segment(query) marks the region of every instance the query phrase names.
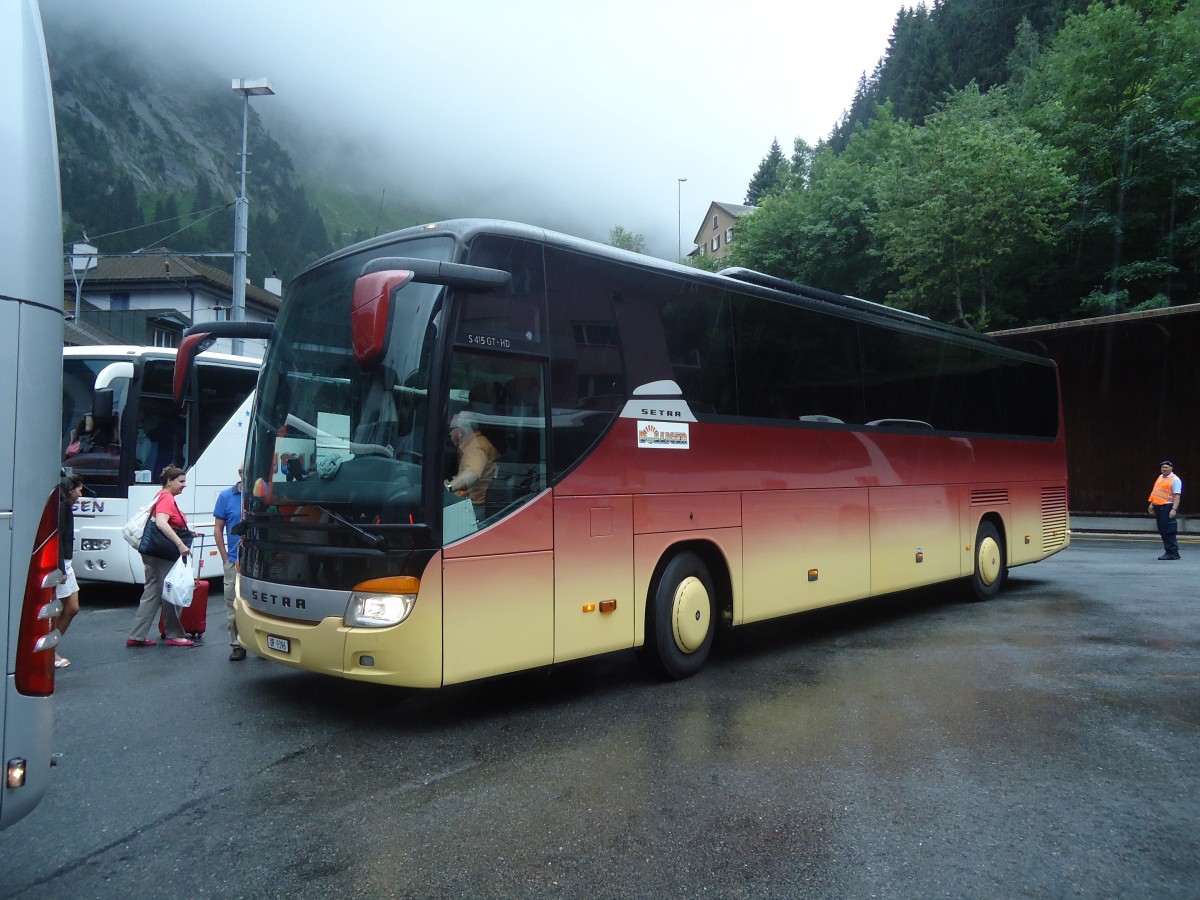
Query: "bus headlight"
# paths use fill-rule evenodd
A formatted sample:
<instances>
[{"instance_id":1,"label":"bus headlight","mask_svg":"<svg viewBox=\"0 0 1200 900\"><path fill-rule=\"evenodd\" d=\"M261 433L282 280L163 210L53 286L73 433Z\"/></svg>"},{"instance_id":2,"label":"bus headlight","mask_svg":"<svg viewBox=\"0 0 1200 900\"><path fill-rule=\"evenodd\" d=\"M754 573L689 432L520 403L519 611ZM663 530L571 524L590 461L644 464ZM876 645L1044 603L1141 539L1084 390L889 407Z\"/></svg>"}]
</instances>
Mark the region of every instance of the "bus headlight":
<instances>
[{"instance_id":1,"label":"bus headlight","mask_svg":"<svg viewBox=\"0 0 1200 900\"><path fill-rule=\"evenodd\" d=\"M419 588L419 579L408 575L389 578L375 579L356 585L350 596L344 619L346 626L379 628L392 626L401 623L408 617L415 605Z\"/></svg>"}]
</instances>

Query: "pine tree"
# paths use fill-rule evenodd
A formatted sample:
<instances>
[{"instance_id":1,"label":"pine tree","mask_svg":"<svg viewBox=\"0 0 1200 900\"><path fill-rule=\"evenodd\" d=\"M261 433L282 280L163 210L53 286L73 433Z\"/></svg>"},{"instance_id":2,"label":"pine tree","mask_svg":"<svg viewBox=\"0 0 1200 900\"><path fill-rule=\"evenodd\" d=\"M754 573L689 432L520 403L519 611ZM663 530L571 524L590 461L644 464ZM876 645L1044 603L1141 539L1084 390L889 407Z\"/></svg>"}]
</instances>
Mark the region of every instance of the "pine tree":
<instances>
[{"instance_id":1,"label":"pine tree","mask_svg":"<svg viewBox=\"0 0 1200 900\"><path fill-rule=\"evenodd\" d=\"M760 164L749 185L745 201L747 205L756 206L767 196L777 193L781 189L786 171L786 163L777 139L773 139L769 153Z\"/></svg>"}]
</instances>

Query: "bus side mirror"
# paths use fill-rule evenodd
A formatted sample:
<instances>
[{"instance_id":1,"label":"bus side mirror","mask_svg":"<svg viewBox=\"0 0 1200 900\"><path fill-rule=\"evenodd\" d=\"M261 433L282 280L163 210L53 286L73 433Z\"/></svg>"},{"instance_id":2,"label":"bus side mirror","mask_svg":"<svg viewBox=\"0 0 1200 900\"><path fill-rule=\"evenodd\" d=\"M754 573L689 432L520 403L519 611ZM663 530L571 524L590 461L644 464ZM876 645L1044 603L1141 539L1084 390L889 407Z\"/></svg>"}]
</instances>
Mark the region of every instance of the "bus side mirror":
<instances>
[{"instance_id":1,"label":"bus side mirror","mask_svg":"<svg viewBox=\"0 0 1200 900\"><path fill-rule=\"evenodd\" d=\"M177 352L173 375L173 398L177 407L183 406L187 378L195 361L195 357L213 344L216 339L211 333L202 332L185 335Z\"/></svg>"},{"instance_id":2,"label":"bus side mirror","mask_svg":"<svg viewBox=\"0 0 1200 900\"><path fill-rule=\"evenodd\" d=\"M114 403L113 392L111 388L94 390L92 401L92 409L91 413L94 420L99 421L106 421L111 419L113 415L113 407Z\"/></svg>"},{"instance_id":3,"label":"bus side mirror","mask_svg":"<svg viewBox=\"0 0 1200 900\"><path fill-rule=\"evenodd\" d=\"M177 406L183 406L188 376L194 364L197 355L210 347L220 338L244 338L271 341L275 336L273 323L238 320L221 322L197 323L185 330L176 358L173 376L173 397Z\"/></svg>"},{"instance_id":4,"label":"bus side mirror","mask_svg":"<svg viewBox=\"0 0 1200 900\"><path fill-rule=\"evenodd\" d=\"M111 386L118 379L134 379L135 369L133 363L129 361L120 361L108 364L97 374L94 384L92 396L92 409L91 413L94 420L103 421L111 420L113 416L114 392Z\"/></svg>"},{"instance_id":5,"label":"bus side mirror","mask_svg":"<svg viewBox=\"0 0 1200 900\"><path fill-rule=\"evenodd\" d=\"M467 291L482 292L503 289L511 280L511 274L502 270L416 258L396 257L379 257L364 264L360 277L355 281L351 304L352 343L357 363L364 372L378 364L388 346L394 313L394 301L396 292L410 282L440 285Z\"/></svg>"},{"instance_id":6,"label":"bus side mirror","mask_svg":"<svg viewBox=\"0 0 1200 900\"><path fill-rule=\"evenodd\" d=\"M368 371L378 365L389 344L395 306L394 295L414 278L414 272L407 270L383 270L362 275L355 281L351 302L351 322L352 346L357 364L362 371Z\"/></svg>"}]
</instances>

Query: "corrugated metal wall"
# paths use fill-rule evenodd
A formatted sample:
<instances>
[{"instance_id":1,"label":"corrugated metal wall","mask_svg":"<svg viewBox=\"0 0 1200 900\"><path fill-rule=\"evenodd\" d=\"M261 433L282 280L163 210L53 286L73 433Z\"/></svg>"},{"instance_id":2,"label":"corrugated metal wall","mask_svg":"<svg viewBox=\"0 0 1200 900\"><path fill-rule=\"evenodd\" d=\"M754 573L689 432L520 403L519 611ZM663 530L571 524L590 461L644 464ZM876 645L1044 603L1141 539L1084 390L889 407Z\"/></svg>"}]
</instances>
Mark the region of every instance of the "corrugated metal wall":
<instances>
[{"instance_id":1,"label":"corrugated metal wall","mask_svg":"<svg viewBox=\"0 0 1200 900\"><path fill-rule=\"evenodd\" d=\"M1071 512L1128 515L1145 514L1147 496L1163 459L1171 458L1184 482L1183 513L1188 514L1188 494L1200 491L1200 304L993 334L1001 344L1053 358L1059 366L1067 429L1070 488L1069 504Z\"/></svg>"}]
</instances>

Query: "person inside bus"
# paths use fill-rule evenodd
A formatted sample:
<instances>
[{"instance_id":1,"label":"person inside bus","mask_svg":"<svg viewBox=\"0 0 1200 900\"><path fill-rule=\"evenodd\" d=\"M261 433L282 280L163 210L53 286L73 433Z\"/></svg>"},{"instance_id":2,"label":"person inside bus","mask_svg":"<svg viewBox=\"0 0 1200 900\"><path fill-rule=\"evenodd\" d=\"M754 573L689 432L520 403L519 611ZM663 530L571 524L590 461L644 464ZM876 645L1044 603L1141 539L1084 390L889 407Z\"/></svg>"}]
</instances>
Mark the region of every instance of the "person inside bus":
<instances>
[{"instance_id":1,"label":"person inside bus","mask_svg":"<svg viewBox=\"0 0 1200 900\"><path fill-rule=\"evenodd\" d=\"M184 430L182 420L169 400L148 399L142 403L136 447L136 454L140 467L156 471L183 462L180 452Z\"/></svg>"},{"instance_id":2,"label":"person inside bus","mask_svg":"<svg viewBox=\"0 0 1200 900\"><path fill-rule=\"evenodd\" d=\"M113 422L96 422L90 413L82 418L72 432L71 440L65 451L64 461L91 454L106 456L116 455ZM89 460L88 465L95 465L95 460Z\"/></svg>"},{"instance_id":3,"label":"person inside bus","mask_svg":"<svg viewBox=\"0 0 1200 900\"><path fill-rule=\"evenodd\" d=\"M452 416L449 431L450 437L456 448L458 459L458 471L454 477L443 482L449 492L469 497L478 515L480 508L485 502L488 488L496 473L496 462L501 456L489 439L479 431L474 413L463 411Z\"/></svg>"},{"instance_id":4,"label":"person inside bus","mask_svg":"<svg viewBox=\"0 0 1200 900\"><path fill-rule=\"evenodd\" d=\"M79 611L79 586L73 570L72 559L74 540L74 519L73 508L82 495L84 483L82 476L72 474L63 480L60 490L60 543L64 581L56 586L56 598L61 601L62 610L53 622L60 634L60 643L74 617ZM70 665L70 660L55 651L55 668L64 668Z\"/></svg>"}]
</instances>

